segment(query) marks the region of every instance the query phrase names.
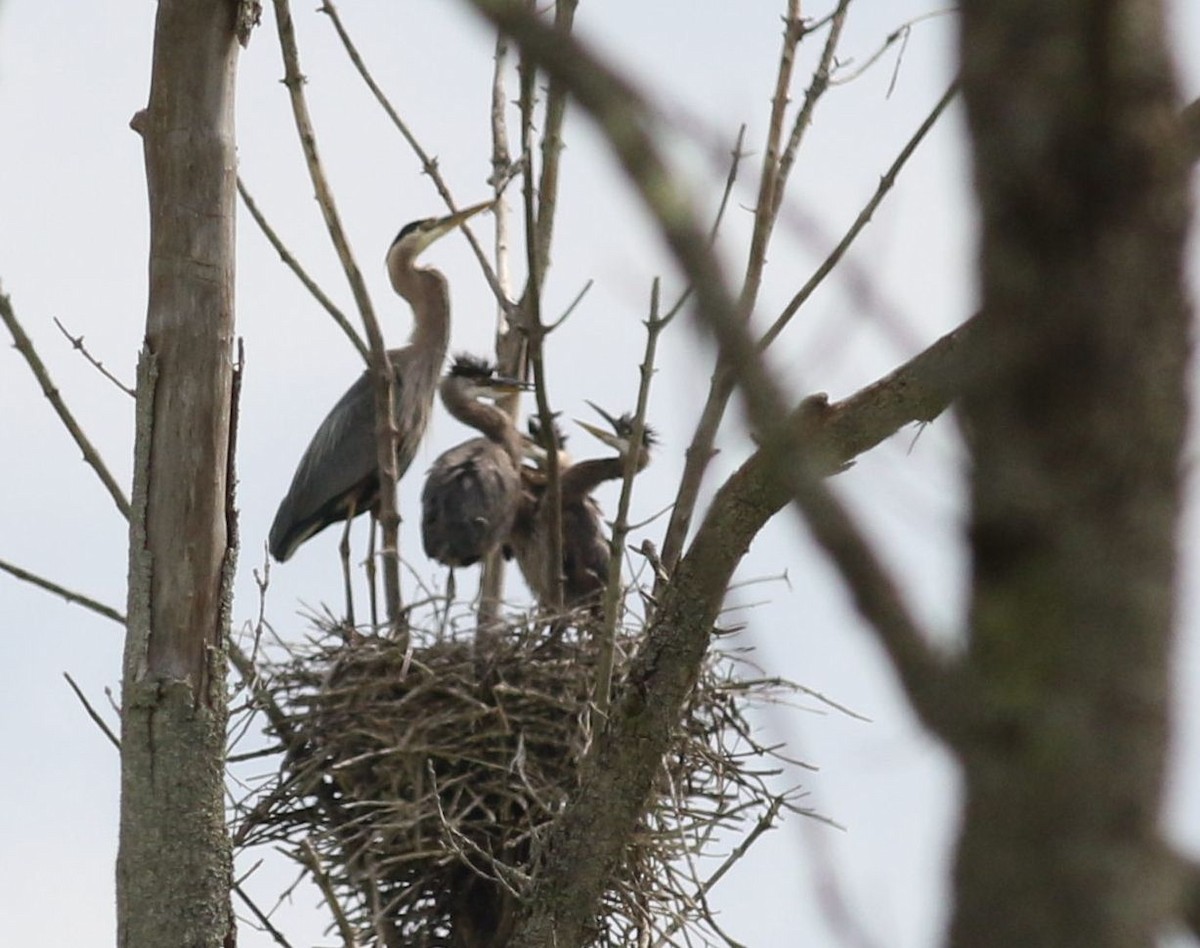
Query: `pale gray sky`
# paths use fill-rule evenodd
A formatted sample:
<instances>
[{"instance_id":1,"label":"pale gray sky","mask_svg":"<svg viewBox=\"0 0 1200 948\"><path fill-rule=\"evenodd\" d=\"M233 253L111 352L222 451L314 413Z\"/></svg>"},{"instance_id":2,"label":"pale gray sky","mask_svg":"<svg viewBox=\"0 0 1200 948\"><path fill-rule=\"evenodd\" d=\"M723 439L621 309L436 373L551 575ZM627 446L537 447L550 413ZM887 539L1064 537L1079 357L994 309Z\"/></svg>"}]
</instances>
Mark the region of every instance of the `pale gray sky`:
<instances>
[{"instance_id":1,"label":"pale gray sky","mask_svg":"<svg viewBox=\"0 0 1200 948\"><path fill-rule=\"evenodd\" d=\"M874 723L800 710L774 712L760 724L821 772L801 776L815 806L846 830L793 820L765 839L714 896L725 929L748 946L851 944L830 917L831 891L874 946L932 946L944 921L945 878L955 810L955 777L943 753L917 730L886 664L849 606L838 580L787 514L759 536L738 578L789 577L739 589L730 601L753 606L736 613L763 666L850 705ZM129 481L132 403L79 359L51 323L56 316L117 374L130 382L145 314L146 204L140 142L126 124L146 99L154 3L49 4L10 0L0 8L0 280L62 390L121 481ZM118 760L61 680L67 670L98 705L118 682L123 638L115 625L0 575L0 623L6 642L0 696L8 775L0 786L0 914L13 944L112 944ZM847 268L816 295L772 355L793 390L847 395L948 330L971 311L973 238L960 116L951 113L932 134L854 251ZM738 124L746 122L748 151L721 242L732 271L742 265L784 5L774 0L583 0L577 29L627 66L678 124L677 156L702 200L715 205ZM355 354L243 214L239 219L238 326L247 348L238 491L243 545L235 621L246 622L256 611L252 577L273 511L316 424L360 368ZM545 307L561 310L590 277L597 285L549 348L552 398L570 416L580 416L585 397L619 410L632 405L650 279L661 272L669 296L679 282L591 129L569 122L556 246ZM829 93L797 166L761 300L761 318L772 319L867 199L881 173L939 96L953 73L953 17L943 15L914 29L890 95L895 50L863 78ZM124 609L125 526L13 351L0 346L0 556ZM446 0L345 4L343 15L368 61L463 203L487 196L491 33ZM340 208L391 341L405 338L410 316L384 280L382 254L402 223L441 211L429 181L348 65L326 20L301 4L294 8L312 111ZM961 456L947 418L919 436L907 429L837 480L930 627L952 637L962 613ZM270 8L240 63L238 139L242 174L275 226L338 302L350 307L296 147ZM639 481L635 520L667 504L711 366L708 351L682 322L666 338L650 415L664 437L659 456ZM1179 656L1180 733L1170 821L1178 838L1200 851L1200 617L1189 595ZM268 615L284 636L303 634L300 603L341 602L332 530L273 571ZM488 292L462 240L444 240L428 257L450 277L456 307L452 348L487 351L493 320ZM899 23L937 7L917 0L858 0L842 53L862 62ZM1186 98L1200 96L1200 8L1177 0L1172 16ZM318 897L303 888L276 918L297 946L321 943ZM425 465L465 432L440 412L401 492L401 508L411 512ZM290 869L266 866L250 885L266 905ZM731 471L747 447L729 436L715 471ZM1188 579L1196 573L1195 503L1186 542ZM245 926L240 943L255 948L271 942Z\"/></svg>"}]
</instances>

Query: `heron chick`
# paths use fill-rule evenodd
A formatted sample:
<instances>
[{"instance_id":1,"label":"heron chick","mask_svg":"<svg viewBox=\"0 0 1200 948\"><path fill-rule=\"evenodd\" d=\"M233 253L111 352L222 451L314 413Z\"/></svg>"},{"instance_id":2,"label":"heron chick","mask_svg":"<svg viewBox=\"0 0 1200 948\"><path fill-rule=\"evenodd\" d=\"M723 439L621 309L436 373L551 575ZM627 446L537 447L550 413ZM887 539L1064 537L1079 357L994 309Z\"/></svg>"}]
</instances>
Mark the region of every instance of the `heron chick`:
<instances>
[{"instance_id":1,"label":"heron chick","mask_svg":"<svg viewBox=\"0 0 1200 948\"><path fill-rule=\"evenodd\" d=\"M440 384L441 400L452 416L483 434L447 450L433 462L422 492L422 541L426 555L451 568L472 565L500 547L509 537L521 500L521 439L507 412L483 400L529 388L524 382L499 376L488 361L460 354Z\"/></svg>"},{"instance_id":2,"label":"heron chick","mask_svg":"<svg viewBox=\"0 0 1200 948\"><path fill-rule=\"evenodd\" d=\"M562 448L565 438L555 425L551 441L539 425L534 429L531 418L531 440L536 446L526 452L539 464L549 450L557 451L561 484L562 580L563 607L568 610L599 607L601 594L607 583L610 558L609 544L605 534L601 509L591 494L601 483L624 477L625 461L633 449L633 420L630 414L615 417L589 402L592 408L608 422L613 432L579 421L581 427L617 451L617 456L573 462ZM543 607L551 607L554 585L550 555L551 512L543 473L527 469L523 477L525 500L509 542L528 586ZM645 425L634 468L640 473L650 462L650 449L657 440L651 428Z\"/></svg>"}]
</instances>

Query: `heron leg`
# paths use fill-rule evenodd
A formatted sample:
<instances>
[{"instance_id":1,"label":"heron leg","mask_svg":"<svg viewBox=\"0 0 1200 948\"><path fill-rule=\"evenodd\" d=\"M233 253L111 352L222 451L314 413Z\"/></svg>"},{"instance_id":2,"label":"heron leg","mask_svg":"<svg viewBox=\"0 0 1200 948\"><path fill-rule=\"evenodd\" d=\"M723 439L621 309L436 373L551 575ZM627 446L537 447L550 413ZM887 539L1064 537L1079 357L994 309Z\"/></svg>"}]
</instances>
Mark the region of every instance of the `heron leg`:
<instances>
[{"instance_id":1,"label":"heron leg","mask_svg":"<svg viewBox=\"0 0 1200 948\"><path fill-rule=\"evenodd\" d=\"M339 548L342 564L346 602L346 621L352 630L355 625L355 621L352 592L350 558L350 544L349 539L351 523L355 514L355 504L353 499L350 504L341 542Z\"/></svg>"},{"instance_id":2,"label":"heron leg","mask_svg":"<svg viewBox=\"0 0 1200 948\"><path fill-rule=\"evenodd\" d=\"M378 524L376 511L372 510L370 514L370 529L368 545L368 554L365 564L369 590L369 599L372 628L377 630L379 623L377 605L377 595L376 578L377 574L376 553L375 547Z\"/></svg>"},{"instance_id":3,"label":"heron leg","mask_svg":"<svg viewBox=\"0 0 1200 948\"><path fill-rule=\"evenodd\" d=\"M446 591L446 607L448 611L456 596L456 587L455 570L452 565L449 569Z\"/></svg>"}]
</instances>

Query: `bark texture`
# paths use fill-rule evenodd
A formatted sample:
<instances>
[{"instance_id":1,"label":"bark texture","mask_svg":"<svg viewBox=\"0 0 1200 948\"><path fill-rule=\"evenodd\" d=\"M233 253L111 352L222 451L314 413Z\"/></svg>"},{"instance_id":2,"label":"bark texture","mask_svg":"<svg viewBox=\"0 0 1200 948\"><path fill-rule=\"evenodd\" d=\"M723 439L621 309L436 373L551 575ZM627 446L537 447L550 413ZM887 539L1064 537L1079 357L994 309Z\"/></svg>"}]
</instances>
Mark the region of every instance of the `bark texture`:
<instances>
[{"instance_id":1,"label":"bark texture","mask_svg":"<svg viewBox=\"0 0 1200 948\"><path fill-rule=\"evenodd\" d=\"M231 346L233 334L235 161L233 108L237 53L234 0L159 0L149 106L134 122L144 139L151 223L147 326L139 373L127 631L122 702L122 786L120 844L117 869L118 943L121 947L233 945L230 850L224 820L225 646L235 542L231 465Z\"/></svg>"},{"instance_id":2,"label":"bark texture","mask_svg":"<svg viewBox=\"0 0 1200 948\"><path fill-rule=\"evenodd\" d=\"M1164 42L1162 4L1149 0L968 0L961 4L963 78L983 228L980 265L984 311L975 329L983 354L961 406L973 452L971 540L974 566L969 661L977 688L975 723L955 744L965 772L966 803L954 877L956 899L950 936L952 946L1131 948L1155 944L1173 900L1171 865L1157 833L1168 728L1168 667L1172 629L1189 327L1181 269L1187 214L1185 145Z\"/></svg>"}]
</instances>

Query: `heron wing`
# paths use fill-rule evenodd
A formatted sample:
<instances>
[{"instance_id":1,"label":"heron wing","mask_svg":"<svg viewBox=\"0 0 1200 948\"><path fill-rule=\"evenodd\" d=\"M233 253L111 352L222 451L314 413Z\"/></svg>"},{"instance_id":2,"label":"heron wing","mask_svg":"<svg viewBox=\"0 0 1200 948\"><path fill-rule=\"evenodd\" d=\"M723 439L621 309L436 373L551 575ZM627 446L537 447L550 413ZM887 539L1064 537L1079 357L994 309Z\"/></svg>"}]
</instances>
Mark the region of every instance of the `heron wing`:
<instances>
[{"instance_id":1,"label":"heron wing","mask_svg":"<svg viewBox=\"0 0 1200 948\"><path fill-rule=\"evenodd\" d=\"M520 482L515 466L503 449L484 438L476 438L452 448L437 458L431 468L422 492L422 538L425 554L447 565L462 566L470 565L497 548L507 537L512 526L520 499Z\"/></svg>"},{"instance_id":2,"label":"heron wing","mask_svg":"<svg viewBox=\"0 0 1200 948\"><path fill-rule=\"evenodd\" d=\"M368 372L364 371L336 403L319 426L299 462L290 487L276 514L269 536L271 553L280 561L286 560L302 542L332 523L345 519L351 507L357 513L375 506L378 492L378 472L373 393ZM394 401L399 404L403 381L397 357L403 350L389 352L396 370Z\"/></svg>"}]
</instances>

